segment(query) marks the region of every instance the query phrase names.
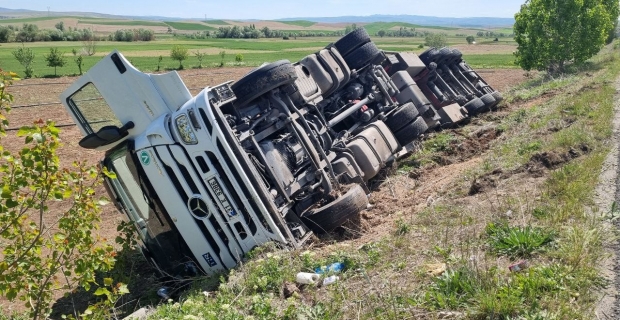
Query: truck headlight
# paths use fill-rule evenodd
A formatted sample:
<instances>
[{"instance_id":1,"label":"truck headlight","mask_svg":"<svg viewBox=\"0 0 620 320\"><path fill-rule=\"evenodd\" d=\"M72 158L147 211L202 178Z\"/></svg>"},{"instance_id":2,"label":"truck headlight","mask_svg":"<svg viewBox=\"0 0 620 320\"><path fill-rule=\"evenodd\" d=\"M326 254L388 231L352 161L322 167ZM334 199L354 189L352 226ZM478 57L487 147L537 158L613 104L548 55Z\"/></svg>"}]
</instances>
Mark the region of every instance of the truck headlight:
<instances>
[{"instance_id":1,"label":"truck headlight","mask_svg":"<svg viewBox=\"0 0 620 320\"><path fill-rule=\"evenodd\" d=\"M178 116L175 121L177 130L182 140L187 144L197 144L198 142L195 133L191 127L191 124L186 114L181 114L183 115Z\"/></svg>"}]
</instances>

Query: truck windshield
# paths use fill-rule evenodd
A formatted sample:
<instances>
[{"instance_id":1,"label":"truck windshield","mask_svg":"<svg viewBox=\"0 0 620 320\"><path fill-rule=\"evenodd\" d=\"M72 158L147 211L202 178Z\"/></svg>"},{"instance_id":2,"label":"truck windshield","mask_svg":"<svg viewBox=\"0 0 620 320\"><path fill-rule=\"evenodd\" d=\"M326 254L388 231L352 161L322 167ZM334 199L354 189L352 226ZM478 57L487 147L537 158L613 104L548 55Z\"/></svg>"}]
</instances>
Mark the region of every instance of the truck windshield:
<instances>
[{"instance_id":1,"label":"truck windshield","mask_svg":"<svg viewBox=\"0 0 620 320\"><path fill-rule=\"evenodd\" d=\"M105 126L116 126L121 127L122 125L121 121L117 119L112 109L106 102L98 90L92 83L88 83L69 97L67 102L78 120L87 133L97 132L101 128Z\"/></svg>"}]
</instances>

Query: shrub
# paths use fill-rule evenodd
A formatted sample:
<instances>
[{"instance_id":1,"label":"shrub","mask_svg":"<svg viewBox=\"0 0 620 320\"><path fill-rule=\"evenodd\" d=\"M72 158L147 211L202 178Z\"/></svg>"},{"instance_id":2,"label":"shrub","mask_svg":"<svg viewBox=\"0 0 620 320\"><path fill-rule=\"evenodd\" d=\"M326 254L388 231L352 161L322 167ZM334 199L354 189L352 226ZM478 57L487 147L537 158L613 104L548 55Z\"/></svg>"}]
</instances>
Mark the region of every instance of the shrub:
<instances>
[{"instance_id":1,"label":"shrub","mask_svg":"<svg viewBox=\"0 0 620 320\"><path fill-rule=\"evenodd\" d=\"M4 151L0 166L0 181L1 185L0 206L0 245L2 252L0 263L0 294L10 301L17 299L24 301L32 319L46 318L51 310L50 305L57 290L72 290L82 285L87 291L95 282L95 271L108 271L113 267L116 253L112 247L96 236L94 231L100 218L100 206L103 202L95 197L95 190L101 183L101 178L97 169L81 163L74 163L72 168L61 168L57 152L59 145L59 131L52 122L39 120L32 126L22 127L17 134L25 139L25 146L16 153ZM3 73L0 89L0 113L8 112L12 98L4 89L9 85ZM51 216L49 207L52 201L65 201L71 205L68 209ZM0 132L4 132L8 122L3 114Z\"/></svg>"},{"instance_id":2,"label":"shrub","mask_svg":"<svg viewBox=\"0 0 620 320\"><path fill-rule=\"evenodd\" d=\"M554 238L554 233L540 228L528 226L524 227L511 227L505 223L496 224L492 223L486 226L486 231L488 238L488 242L492 251L498 254L513 257L519 257L528 256L541 249L546 245L552 242Z\"/></svg>"}]
</instances>

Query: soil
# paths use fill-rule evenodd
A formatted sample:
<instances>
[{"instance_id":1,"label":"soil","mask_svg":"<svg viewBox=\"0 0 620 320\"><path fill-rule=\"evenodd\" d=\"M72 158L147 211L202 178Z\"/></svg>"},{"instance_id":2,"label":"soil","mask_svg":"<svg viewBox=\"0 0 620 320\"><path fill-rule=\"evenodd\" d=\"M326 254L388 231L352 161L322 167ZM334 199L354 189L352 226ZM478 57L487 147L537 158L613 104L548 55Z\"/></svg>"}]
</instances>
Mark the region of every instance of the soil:
<instances>
[{"instance_id":1,"label":"soil","mask_svg":"<svg viewBox=\"0 0 620 320\"><path fill-rule=\"evenodd\" d=\"M446 155L441 165L408 175L400 174L392 170L377 182L370 200L372 208L364 212L359 220L348 226L339 234L333 234L326 236L339 240L348 239L346 245L361 245L380 238L391 232L396 213L400 212L409 213L418 212L430 205L459 182L454 180L465 172L481 164L482 156L495 139L501 137L501 133L493 126L479 119L475 119L468 125L470 134L466 134L462 128L454 129L461 137L453 148L456 152ZM15 96L14 107L9 116L10 129L30 124L37 119L53 119L62 129L60 136L64 144L58 151L63 166L70 166L73 161L84 161L93 165L97 163L103 155L99 152L79 148L78 143L82 135L58 99L59 94L69 86L76 78L70 77L63 77L52 79L28 79L17 82L9 90ZM239 79L253 68L225 68L221 69L195 69L178 72L193 95L199 93L204 87L214 85L233 79ZM502 91L527 79L523 71L511 69L488 69L479 71L482 77L493 87ZM112 240L116 235L116 227L122 217L111 204L103 209L99 233ZM13 130L2 141L4 148L10 150L18 150L23 144L23 139L15 137ZM0 306L4 306L5 310L22 310L22 303L11 305L0 299ZM497 116L523 106L515 103L493 113ZM55 202L51 210L59 213L68 208L67 204ZM497 177L477 178L480 183L486 179L495 179L495 183L502 178L501 171ZM486 186L481 185L475 194L483 193ZM323 246L331 241L314 243L314 246ZM102 187L98 192L105 193ZM553 164L557 160L548 160ZM548 155L548 159L556 159Z\"/></svg>"},{"instance_id":2,"label":"soil","mask_svg":"<svg viewBox=\"0 0 620 320\"><path fill-rule=\"evenodd\" d=\"M618 187L620 184L620 115L620 78L616 79L615 112L615 116L613 120L613 132L611 144L611 149L604 163L595 192L594 199L596 206L593 210L593 214L603 214L609 212L611 203L617 202L620 198L620 190ZM595 310L597 319L620 319L620 306L618 303L618 298L620 294L620 261L617 259L620 254L620 243L617 238L605 248L607 255L601 266L601 271L604 278L608 281L609 285L602 290L602 296ZM620 221L610 222L607 220L606 227L610 235L616 235L620 226Z\"/></svg>"}]
</instances>

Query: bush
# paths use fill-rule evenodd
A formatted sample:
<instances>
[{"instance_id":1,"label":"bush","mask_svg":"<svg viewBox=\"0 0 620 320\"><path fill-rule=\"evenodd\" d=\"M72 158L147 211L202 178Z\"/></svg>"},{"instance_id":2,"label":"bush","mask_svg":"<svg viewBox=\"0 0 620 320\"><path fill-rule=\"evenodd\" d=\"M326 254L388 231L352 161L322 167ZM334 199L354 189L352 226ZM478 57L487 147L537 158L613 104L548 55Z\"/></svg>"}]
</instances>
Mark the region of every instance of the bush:
<instances>
[{"instance_id":1,"label":"bush","mask_svg":"<svg viewBox=\"0 0 620 320\"><path fill-rule=\"evenodd\" d=\"M75 290L79 285L88 290L95 281L95 271L108 271L113 267L116 253L112 247L94 235L100 218L102 202L95 197L95 190L102 182L97 169L81 163L74 163L72 169L61 167L57 152L59 145L59 131L52 122L39 120L32 126L22 127L17 134L25 139L25 146L16 153L4 151L0 166L1 193L0 198L0 246L3 251L0 262L0 294L10 301L17 299L25 302L32 319L46 318L51 310L50 306L57 290ZM1 74L4 86L0 86L0 112L7 113L12 98L5 90L8 85L5 74ZM56 212L53 219L42 219L51 215L49 204L54 201L64 201L72 205L64 212ZM4 133L8 121L4 116L0 132Z\"/></svg>"},{"instance_id":2,"label":"bush","mask_svg":"<svg viewBox=\"0 0 620 320\"><path fill-rule=\"evenodd\" d=\"M187 59L189 55L188 53L188 49L178 45L176 45L171 49L170 56L173 60L175 60L179 61L180 65L179 64L179 69L183 69L182 61Z\"/></svg>"},{"instance_id":3,"label":"bush","mask_svg":"<svg viewBox=\"0 0 620 320\"><path fill-rule=\"evenodd\" d=\"M447 35L442 33L436 33L434 34L429 34L425 39L425 45L429 47L437 47L435 48L445 47L447 44Z\"/></svg>"},{"instance_id":4,"label":"bush","mask_svg":"<svg viewBox=\"0 0 620 320\"><path fill-rule=\"evenodd\" d=\"M34 61L35 56L33 51L29 48L27 48L23 45L21 47L13 51L12 54L25 69L24 74L25 72L25 78L31 78L33 75L33 70L31 66Z\"/></svg>"},{"instance_id":5,"label":"bush","mask_svg":"<svg viewBox=\"0 0 620 320\"><path fill-rule=\"evenodd\" d=\"M243 62L244 57L243 56L243 55L239 53L239 55L238 53L235 57L235 61L238 62Z\"/></svg>"}]
</instances>

